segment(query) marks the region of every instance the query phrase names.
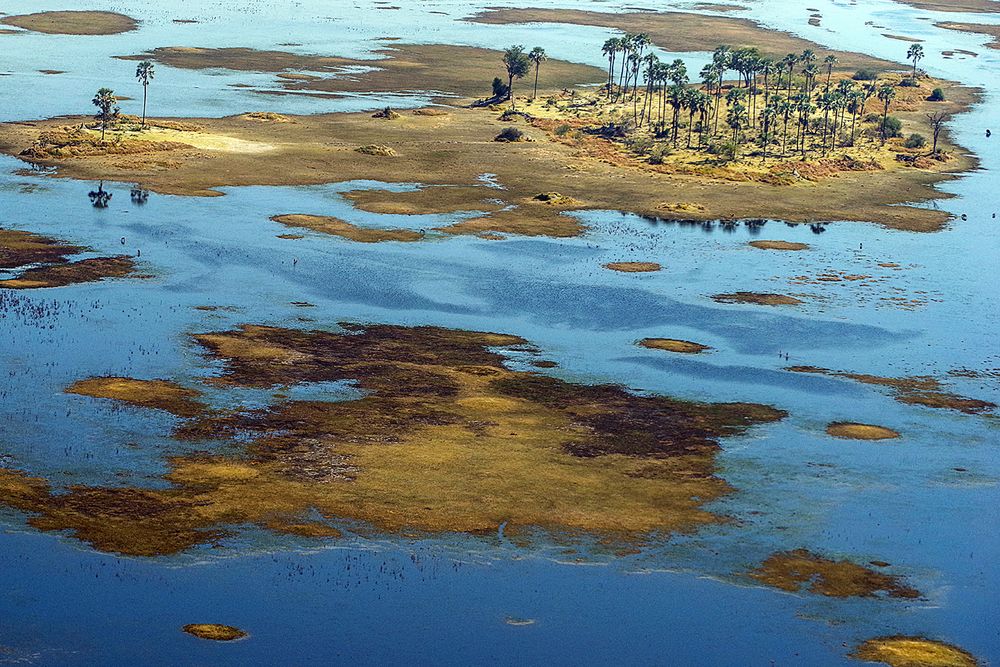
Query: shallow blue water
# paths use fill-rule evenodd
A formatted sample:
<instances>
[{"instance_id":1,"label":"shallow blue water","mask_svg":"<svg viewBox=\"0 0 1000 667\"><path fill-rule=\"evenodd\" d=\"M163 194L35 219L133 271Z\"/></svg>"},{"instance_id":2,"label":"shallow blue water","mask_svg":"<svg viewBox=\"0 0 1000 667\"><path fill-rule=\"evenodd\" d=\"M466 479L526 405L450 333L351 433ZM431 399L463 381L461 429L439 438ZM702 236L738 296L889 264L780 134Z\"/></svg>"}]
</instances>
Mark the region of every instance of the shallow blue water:
<instances>
[{"instance_id":1,"label":"shallow blue water","mask_svg":"<svg viewBox=\"0 0 1000 667\"><path fill-rule=\"evenodd\" d=\"M214 199L152 195L142 207L129 201L129 184L104 183L114 197L106 210L89 205L94 184L15 173L23 164L0 157L0 224L83 243L99 254L140 251L145 280L114 281L33 292L0 293L0 451L3 463L56 484L163 486L166 457L191 447L169 439L171 417L62 393L75 379L111 374L192 382L213 372L187 336L247 322L325 328L342 321L429 324L519 334L536 344L558 377L581 382L618 382L633 389L698 400L767 402L790 412L788 420L724 442L719 474L737 490L711 507L736 521L656 544L634 557L614 558L587 544L574 554L541 538L520 549L499 538L345 539L332 548L246 528L221 544L168 559L123 559L91 552L71 538L30 532L17 512L3 515L0 645L41 664L243 664L247 662L600 663L750 665L841 664L857 642L881 634L924 634L959 644L984 659L1000 659L994 602L999 598L997 419L901 405L876 387L781 370L793 363L883 375L946 375L949 370L999 368L996 278L998 196L990 186L1000 153L981 137L988 118L986 105L956 120L954 134L983 160L983 170L943 187L957 196L933 204L970 218L934 235L910 234L870 224L830 222L822 233L772 220L759 228L675 224L614 212L580 213L590 230L577 240L444 238L413 244L358 244L309 232L300 240L278 239L290 230L268 219L287 212L333 215L359 225L429 229L465 216L380 216L353 209L339 193L366 184L230 188ZM108 57L166 45L248 46L356 56L377 47L376 37L493 46L513 41L544 44L553 56L597 64L606 30L560 26L482 26L454 21L472 11L467 2L410 3L392 11L314 3L244 6L205 2L150 7L125 1L111 8L144 19L139 32L109 37L5 36L1 86L28 94L0 96L0 120L82 112L93 89L121 67L119 92L128 90L132 65ZM976 37L932 28L924 13L880 0L855 4L820 0L822 28L810 28L798 2L750 4L751 16L824 43L899 59L907 44L880 37L881 31L922 37L931 72L996 90L997 55L981 49ZM924 602L833 600L752 587L739 575L775 551L802 547L859 561L883 559L928 596ZM263 97L227 84L276 85L269 75L163 69L155 82L158 115L220 115L257 109L296 113L373 108L384 98ZM823 429L838 418L883 424L904 434L890 445L830 440ZM803 293L805 305L790 309L720 305L708 296L737 290ZM227 646L200 642L178 631L188 622L224 622L248 629L252 637ZM634 345L647 335L691 339L714 347L709 355L681 359ZM956 392L1000 403L1000 385L989 378L949 378ZM798 285L788 279L830 270L879 278L876 288L853 282ZM618 274L600 267L610 261L658 261L665 270L649 275ZM769 253L745 245L756 237L807 242L810 251ZM268 392L218 392L210 397L219 404L260 405ZM3 11L79 8L75 3L17 1ZM943 59L938 52L955 47L980 51L979 59ZM910 311L881 299L895 294L920 302ZM611 10L613 5L564 1L552 5ZM297 388L346 396L347 386ZM59 77L36 74L45 68L69 70ZM172 18L199 18L200 24L174 24ZM509 625L507 618L535 620L531 625Z\"/></svg>"}]
</instances>

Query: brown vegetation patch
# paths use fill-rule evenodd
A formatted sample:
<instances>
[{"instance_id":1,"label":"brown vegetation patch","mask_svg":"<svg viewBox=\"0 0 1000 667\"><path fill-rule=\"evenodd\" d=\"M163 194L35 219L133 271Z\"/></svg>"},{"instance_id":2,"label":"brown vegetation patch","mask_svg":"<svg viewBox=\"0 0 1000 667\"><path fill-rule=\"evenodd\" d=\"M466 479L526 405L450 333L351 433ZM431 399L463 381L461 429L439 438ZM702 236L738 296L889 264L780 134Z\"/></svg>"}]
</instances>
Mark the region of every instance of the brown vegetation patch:
<instances>
[{"instance_id":1,"label":"brown vegetation patch","mask_svg":"<svg viewBox=\"0 0 1000 667\"><path fill-rule=\"evenodd\" d=\"M163 410L179 417L191 417L201 414L206 406L199 400L200 392L179 385L173 382L164 380L141 380L123 377L95 377L75 382L65 392L95 398L111 399L142 407Z\"/></svg>"},{"instance_id":2,"label":"brown vegetation patch","mask_svg":"<svg viewBox=\"0 0 1000 667\"><path fill-rule=\"evenodd\" d=\"M913 599L920 597L919 591L907 586L900 577L882 573L846 560L831 560L804 549L797 549L792 551L777 553L769 557L756 569L750 573L751 577L767 585L789 592L798 592L804 589L811 593L837 598L858 597L875 597L880 594L895 598Z\"/></svg>"},{"instance_id":3,"label":"brown vegetation patch","mask_svg":"<svg viewBox=\"0 0 1000 667\"><path fill-rule=\"evenodd\" d=\"M860 661L885 663L891 667L977 667L981 664L973 655L958 647L942 642L914 636L888 636L871 639L863 642L850 656Z\"/></svg>"},{"instance_id":4,"label":"brown vegetation patch","mask_svg":"<svg viewBox=\"0 0 1000 667\"><path fill-rule=\"evenodd\" d=\"M800 299L787 295L771 293L745 292L734 292L736 293L718 294L711 297L714 301L721 303L734 304L752 304L772 306L791 305L798 305L804 303Z\"/></svg>"},{"instance_id":5,"label":"brown vegetation patch","mask_svg":"<svg viewBox=\"0 0 1000 667\"><path fill-rule=\"evenodd\" d=\"M992 37L992 41L988 42L986 46L992 49L1000 49L1000 26L994 25L952 22L939 22L934 25L940 28L970 33L980 34ZM1000 3L997 2L998 10L1000 10Z\"/></svg>"},{"instance_id":6,"label":"brown vegetation patch","mask_svg":"<svg viewBox=\"0 0 1000 667\"><path fill-rule=\"evenodd\" d=\"M126 256L116 256L85 259L70 263L56 264L26 269L16 278L0 280L0 288L15 289L30 289L60 287L80 283L99 281L108 278L126 277L131 274L134 268L133 258Z\"/></svg>"},{"instance_id":7,"label":"brown vegetation patch","mask_svg":"<svg viewBox=\"0 0 1000 667\"><path fill-rule=\"evenodd\" d=\"M249 112L241 115L242 117L251 120L266 122L277 122L281 123L290 122L290 119L284 115L272 112L261 112Z\"/></svg>"},{"instance_id":8,"label":"brown vegetation patch","mask_svg":"<svg viewBox=\"0 0 1000 667\"><path fill-rule=\"evenodd\" d=\"M381 92L436 91L466 99L490 96L490 83L495 76L503 76L502 53L494 50L454 45L419 45L394 43L391 47L375 50L373 59L363 60L275 51L264 51L246 48L215 48L161 47L142 54L120 57L127 60L152 60L173 67L188 69L222 68L239 71L280 72L329 72L336 76L305 80L283 80L283 86L287 92L307 91L332 92ZM545 90L555 90L584 83L600 82L605 74L601 68L552 59L546 62L541 83ZM440 95L440 102L455 103L453 99ZM375 68L369 71L357 72L357 67Z\"/></svg>"},{"instance_id":9,"label":"brown vegetation patch","mask_svg":"<svg viewBox=\"0 0 1000 667\"><path fill-rule=\"evenodd\" d=\"M434 186L399 192L372 189L356 190L342 193L357 209L378 214L410 215L450 214L465 211L500 211L505 205L493 199L496 192L479 186Z\"/></svg>"},{"instance_id":10,"label":"brown vegetation patch","mask_svg":"<svg viewBox=\"0 0 1000 667\"><path fill-rule=\"evenodd\" d=\"M396 151L392 148L384 144L369 144L356 148L356 152L368 155L382 157L393 157L397 155Z\"/></svg>"},{"instance_id":11,"label":"brown vegetation patch","mask_svg":"<svg viewBox=\"0 0 1000 667\"><path fill-rule=\"evenodd\" d=\"M765 55L780 58L790 52L798 53L808 49L816 52L827 51L824 47L786 32L767 29L748 19L669 11L653 12L601 12L567 9L519 8L493 9L483 10L467 20L474 22L500 25L528 23L557 23L603 27L626 32L649 34L654 44L669 52L711 51L723 43L735 48L745 46L758 47ZM860 54L847 52L834 52L840 60L839 66L846 70L863 66L891 67L891 63Z\"/></svg>"},{"instance_id":12,"label":"brown vegetation patch","mask_svg":"<svg viewBox=\"0 0 1000 667\"><path fill-rule=\"evenodd\" d=\"M59 241L25 231L0 229L0 269L14 269L31 264L50 264L66 262L68 256L82 252L84 248L65 244Z\"/></svg>"},{"instance_id":13,"label":"brown vegetation patch","mask_svg":"<svg viewBox=\"0 0 1000 667\"><path fill-rule=\"evenodd\" d=\"M292 227L303 228L322 233L341 237L352 241L364 243L376 243L389 241L410 242L422 240L425 236L421 232L405 229L388 229L359 227L333 217L295 214L273 216L271 220Z\"/></svg>"},{"instance_id":14,"label":"brown vegetation patch","mask_svg":"<svg viewBox=\"0 0 1000 667\"><path fill-rule=\"evenodd\" d=\"M138 23L135 19L119 13L100 11L48 11L23 15L16 15L0 17L0 23L42 33L72 35L108 35L128 32L138 28Z\"/></svg>"},{"instance_id":15,"label":"brown vegetation patch","mask_svg":"<svg viewBox=\"0 0 1000 667\"><path fill-rule=\"evenodd\" d=\"M727 492L727 484L713 475L717 440L784 417L785 413L763 405L691 403L658 396L638 396L614 385L582 385L508 368L496 347L527 346L515 336L424 327L343 325L343 333L250 326L195 337L211 357L223 361L223 372L213 382L226 386L270 388L310 382L353 381L364 395L351 401L283 400L263 409L204 413L188 419L175 434L182 439L225 439L239 434L240 452L220 455L188 454L170 459L169 488L153 489L74 487L55 494L45 481L12 470L0 470L0 501L31 514L30 524L44 530L66 530L102 550L141 555L172 553L215 539L223 525L256 524L298 534L328 531L315 527L296 529L315 510L325 517L363 522L378 531L493 532L506 521L510 530L532 526L556 532L577 531L622 538L690 530L719 519L701 506Z\"/></svg>"},{"instance_id":16,"label":"brown vegetation patch","mask_svg":"<svg viewBox=\"0 0 1000 667\"><path fill-rule=\"evenodd\" d=\"M233 626L217 624L187 624L181 629L186 633L190 634L201 639L216 641L232 641L245 638L249 634Z\"/></svg>"},{"instance_id":17,"label":"brown vegetation patch","mask_svg":"<svg viewBox=\"0 0 1000 667\"><path fill-rule=\"evenodd\" d=\"M776 240L758 240L749 242L749 245L755 248L768 250L791 251L796 251L807 250L810 246L804 243L792 242Z\"/></svg>"},{"instance_id":18,"label":"brown vegetation patch","mask_svg":"<svg viewBox=\"0 0 1000 667\"><path fill-rule=\"evenodd\" d=\"M645 338L638 343L642 346L651 349L663 350L677 353L692 354L698 354L713 349L708 346L686 340L659 338Z\"/></svg>"},{"instance_id":19,"label":"brown vegetation patch","mask_svg":"<svg viewBox=\"0 0 1000 667\"><path fill-rule=\"evenodd\" d=\"M828 425L826 429L827 433L832 436L845 439L868 440L874 441L899 438L900 434L894 430L881 426L864 424L849 422L836 422Z\"/></svg>"},{"instance_id":20,"label":"brown vegetation patch","mask_svg":"<svg viewBox=\"0 0 1000 667\"><path fill-rule=\"evenodd\" d=\"M894 378L832 370L820 367L799 365L786 368L786 370L794 372L820 374L849 379L864 384L886 387L891 390L894 398L899 402L927 407L957 410L969 414L977 414L993 411L997 406L993 403L977 399L967 398L945 391L941 382L933 377L925 376Z\"/></svg>"},{"instance_id":21,"label":"brown vegetation patch","mask_svg":"<svg viewBox=\"0 0 1000 667\"><path fill-rule=\"evenodd\" d=\"M40 133L32 145L19 153L19 157L34 161L42 162L70 158L116 155L129 155L155 153L190 148L189 145L178 142L148 141L139 139L121 140L112 132L102 139L99 132L90 131L83 126L64 126Z\"/></svg>"},{"instance_id":22,"label":"brown vegetation patch","mask_svg":"<svg viewBox=\"0 0 1000 667\"><path fill-rule=\"evenodd\" d=\"M629 273L658 272L663 268L659 263L651 262L612 262L602 265L606 268L615 271Z\"/></svg>"}]
</instances>

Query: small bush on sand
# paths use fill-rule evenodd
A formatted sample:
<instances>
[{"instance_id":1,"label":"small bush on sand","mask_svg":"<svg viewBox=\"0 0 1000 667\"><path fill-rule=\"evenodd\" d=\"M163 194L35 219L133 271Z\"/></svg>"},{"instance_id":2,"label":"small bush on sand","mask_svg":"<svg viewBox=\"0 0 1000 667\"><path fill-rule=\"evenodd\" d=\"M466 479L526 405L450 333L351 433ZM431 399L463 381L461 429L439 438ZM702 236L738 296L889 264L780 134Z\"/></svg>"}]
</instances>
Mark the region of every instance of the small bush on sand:
<instances>
[{"instance_id":1,"label":"small bush on sand","mask_svg":"<svg viewBox=\"0 0 1000 667\"><path fill-rule=\"evenodd\" d=\"M873 69L867 68L863 68L856 71L852 77L856 81L872 81L877 79L878 73Z\"/></svg>"},{"instance_id":2,"label":"small bush on sand","mask_svg":"<svg viewBox=\"0 0 1000 667\"><path fill-rule=\"evenodd\" d=\"M940 88L935 88L932 93L927 100L937 102L945 100L945 96L944 91Z\"/></svg>"},{"instance_id":3,"label":"small bush on sand","mask_svg":"<svg viewBox=\"0 0 1000 667\"><path fill-rule=\"evenodd\" d=\"M925 147L927 142L925 137L918 133L913 133L908 137L904 143L904 147L911 149L919 149Z\"/></svg>"},{"instance_id":4,"label":"small bush on sand","mask_svg":"<svg viewBox=\"0 0 1000 667\"><path fill-rule=\"evenodd\" d=\"M378 119L394 120L398 119L402 116L390 107L386 107L378 111L373 114L372 117Z\"/></svg>"},{"instance_id":5,"label":"small bush on sand","mask_svg":"<svg viewBox=\"0 0 1000 667\"><path fill-rule=\"evenodd\" d=\"M524 135L522 131L513 127L507 127L500 132L495 138L495 141L502 142L518 142L524 140Z\"/></svg>"}]
</instances>

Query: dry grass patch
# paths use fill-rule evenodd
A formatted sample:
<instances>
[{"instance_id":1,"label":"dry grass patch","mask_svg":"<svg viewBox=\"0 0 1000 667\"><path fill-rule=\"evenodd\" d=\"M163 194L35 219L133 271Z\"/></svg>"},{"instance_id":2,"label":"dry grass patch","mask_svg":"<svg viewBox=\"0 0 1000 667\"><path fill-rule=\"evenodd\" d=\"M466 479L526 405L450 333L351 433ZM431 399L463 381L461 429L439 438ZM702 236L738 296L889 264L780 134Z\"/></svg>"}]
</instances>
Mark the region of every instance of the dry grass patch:
<instances>
[{"instance_id":1,"label":"dry grass patch","mask_svg":"<svg viewBox=\"0 0 1000 667\"><path fill-rule=\"evenodd\" d=\"M422 240L425 236L421 232L405 229L387 229L358 227L334 217L297 214L272 216L271 220L292 227L303 228L322 233L336 236L357 242L366 243L376 243L389 241L406 242L413 242Z\"/></svg>"},{"instance_id":2,"label":"dry grass patch","mask_svg":"<svg viewBox=\"0 0 1000 667\"><path fill-rule=\"evenodd\" d=\"M658 272L663 268L659 263L651 262L612 262L602 265L606 268L615 271L629 273Z\"/></svg>"},{"instance_id":3,"label":"dry grass patch","mask_svg":"<svg viewBox=\"0 0 1000 667\"><path fill-rule=\"evenodd\" d=\"M921 637L903 636L889 636L866 640L850 656L860 661L885 663L891 667L977 667L981 664L973 655L962 649L946 643Z\"/></svg>"},{"instance_id":4,"label":"dry grass patch","mask_svg":"<svg viewBox=\"0 0 1000 667\"><path fill-rule=\"evenodd\" d=\"M647 338L640 341L641 346L651 349L663 350L671 352L689 354L697 354L713 349L708 346L686 340L659 338Z\"/></svg>"},{"instance_id":5,"label":"dry grass patch","mask_svg":"<svg viewBox=\"0 0 1000 667\"><path fill-rule=\"evenodd\" d=\"M848 422L837 422L827 425L826 432L830 435L836 437L845 439L868 440L874 441L899 438L900 434L894 430L881 426Z\"/></svg>"},{"instance_id":6,"label":"dry grass patch","mask_svg":"<svg viewBox=\"0 0 1000 667\"><path fill-rule=\"evenodd\" d=\"M818 555L805 549L798 549L792 551L777 553L769 557L755 570L750 573L751 577L769 586L790 592L806 591L824 596L841 598L854 597L875 597L879 594L895 598L914 599L920 597L919 591L905 585L900 577L882 573L846 560L835 561Z\"/></svg>"},{"instance_id":7,"label":"dry grass patch","mask_svg":"<svg viewBox=\"0 0 1000 667\"><path fill-rule=\"evenodd\" d=\"M138 21L120 13L100 11L48 11L29 14L0 17L0 23L6 24L41 33L71 35L105 35L118 34L138 29Z\"/></svg>"}]
</instances>

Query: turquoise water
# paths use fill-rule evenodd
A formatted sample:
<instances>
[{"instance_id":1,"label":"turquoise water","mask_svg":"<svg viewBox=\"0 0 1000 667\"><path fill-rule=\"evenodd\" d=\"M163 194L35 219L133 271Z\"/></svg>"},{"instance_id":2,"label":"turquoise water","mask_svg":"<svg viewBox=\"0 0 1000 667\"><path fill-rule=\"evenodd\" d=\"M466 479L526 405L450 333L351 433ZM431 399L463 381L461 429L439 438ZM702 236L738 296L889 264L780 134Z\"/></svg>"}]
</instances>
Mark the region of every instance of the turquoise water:
<instances>
[{"instance_id":1,"label":"turquoise water","mask_svg":"<svg viewBox=\"0 0 1000 667\"><path fill-rule=\"evenodd\" d=\"M930 204L967 218L934 235L890 231L876 224L829 222L822 233L772 220L760 226L683 225L605 210L579 213L589 232L577 239L438 238L422 243L357 244L313 233L292 242L269 216L291 212L333 215L362 226L431 228L469 216L385 216L354 210L342 191L385 184L226 188L222 198L153 196L142 206L130 202L130 184L104 183L114 197L106 210L90 206L91 183L17 173L23 163L0 157L0 226L30 230L89 246L97 254L141 251L140 271L153 277L0 295L0 454L3 464L63 484L162 486L167 457L192 447L169 438L173 417L63 393L75 379L110 374L193 382L215 371L191 344L188 334L254 323L327 328L343 321L427 324L511 333L527 338L560 366L552 374L576 382L618 382L637 390L699 400L765 402L789 411L788 420L723 442L719 474L737 490L711 507L736 521L654 544L635 556L614 558L585 543L573 554L541 537L522 547L494 536L422 539L347 537L331 545L240 527L233 538L171 558L129 559L94 552L70 537L35 532L12 510L1 516L0 658L54 664L416 663L766 665L840 665L857 642L882 634L923 634L959 645L986 660L1000 660L995 601L999 598L997 419L903 405L879 389L833 378L784 372L791 363L891 376L946 374L953 369L998 369L997 195L990 178L1000 154L983 136L994 94L953 123L956 138L980 157L983 169L941 188L957 196ZM386 35L425 43L542 44L556 57L601 65L602 29L561 26L483 26L456 21L476 9L466 2L401 2L399 11L332 3L115 3L111 8L144 20L139 32L107 37L2 36L1 72L0 119L13 120L86 112L93 89L110 81L121 94L133 94L132 64L108 58L166 45L283 48L335 55L364 55ZM880 0L853 4L816 0L824 21L812 28L799 3L767 1L749 5L748 15L819 42L899 59L908 45L881 37L882 31L924 38L929 72L996 91L999 57L974 36L935 29L924 12ZM774 552L799 547L860 562L884 560L927 596L921 601L837 600L755 587L740 575ZM385 96L271 97L227 86L233 82L276 88L271 75L159 68L152 92L157 115L200 116L262 110L302 114L384 106ZM890 444L832 441L823 429L838 418L883 424L904 434ZM708 296L738 290L804 293L807 302L793 310L720 305ZM712 354L684 359L637 347L634 341L650 336L691 339L714 347ZM179 626L195 622L229 623L251 632L245 641L216 645L181 634ZM882 277L877 290L855 283L789 284L789 278L832 270ZM960 394L1000 402L997 378L952 378L948 386ZM745 245L756 237L807 242L806 253L768 253ZM665 270L649 275L616 274L600 267L609 261L658 261ZM213 403L254 406L269 400L261 392L217 391ZM6 12L96 7L72 3L15 1ZM348 397L349 386L321 386L295 390ZM565 1L546 5L615 11L616 5ZM939 52L953 47L977 51L979 58L944 59ZM911 311L880 299L889 293L920 301ZM688 54L689 70L696 70L705 54ZM420 106L427 96L392 102Z\"/></svg>"}]
</instances>

